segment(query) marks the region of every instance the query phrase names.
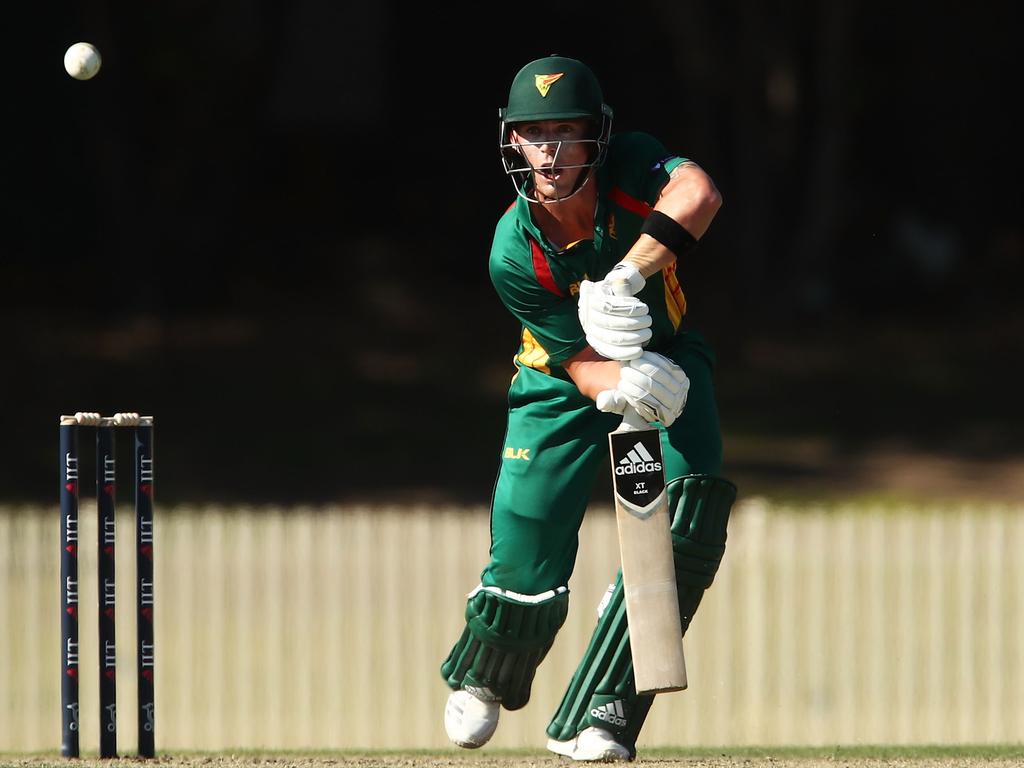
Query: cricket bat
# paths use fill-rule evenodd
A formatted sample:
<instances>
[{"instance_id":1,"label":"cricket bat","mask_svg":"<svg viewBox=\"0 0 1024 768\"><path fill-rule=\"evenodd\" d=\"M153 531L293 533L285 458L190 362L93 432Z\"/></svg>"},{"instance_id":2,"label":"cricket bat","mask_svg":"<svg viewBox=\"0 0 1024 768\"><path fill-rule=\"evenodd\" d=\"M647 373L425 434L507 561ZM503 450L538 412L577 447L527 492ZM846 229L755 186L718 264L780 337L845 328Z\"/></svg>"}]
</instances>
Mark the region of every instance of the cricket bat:
<instances>
[{"instance_id":1,"label":"cricket bat","mask_svg":"<svg viewBox=\"0 0 1024 768\"><path fill-rule=\"evenodd\" d=\"M628 408L620 426L609 434L610 451L624 593L636 688L638 695L684 690L687 684L663 463L663 454L658 430L645 422L633 408Z\"/></svg>"}]
</instances>

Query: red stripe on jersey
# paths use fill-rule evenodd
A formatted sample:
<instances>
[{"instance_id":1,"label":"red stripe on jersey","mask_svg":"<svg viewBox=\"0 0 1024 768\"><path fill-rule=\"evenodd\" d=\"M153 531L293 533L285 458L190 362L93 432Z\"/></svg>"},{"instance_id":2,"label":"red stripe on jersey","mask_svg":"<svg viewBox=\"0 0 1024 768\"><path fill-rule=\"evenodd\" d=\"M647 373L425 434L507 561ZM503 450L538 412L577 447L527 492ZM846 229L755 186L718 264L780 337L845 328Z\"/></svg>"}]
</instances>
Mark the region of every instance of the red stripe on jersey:
<instances>
[{"instance_id":1,"label":"red stripe on jersey","mask_svg":"<svg viewBox=\"0 0 1024 768\"><path fill-rule=\"evenodd\" d=\"M549 266L547 259L540 246L533 238L529 238L531 247L532 256L534 271L538 281L543 287L552 293L561 297L565 297L564 292L560 290L555 281Z\"/></svg>"},{"instance_id":2,"label":"red stripe on jersey","mask_svg":"<svg viewBox=\"0 0 1024 768\"><path fill-rule=\"evenodd\" d=\"M620 187L614 187L609 193L609 198L615 203L626 210L639 216L645 218L650 214L653 209L649 204L626 193Z\"/></svg>"}]
</instances>

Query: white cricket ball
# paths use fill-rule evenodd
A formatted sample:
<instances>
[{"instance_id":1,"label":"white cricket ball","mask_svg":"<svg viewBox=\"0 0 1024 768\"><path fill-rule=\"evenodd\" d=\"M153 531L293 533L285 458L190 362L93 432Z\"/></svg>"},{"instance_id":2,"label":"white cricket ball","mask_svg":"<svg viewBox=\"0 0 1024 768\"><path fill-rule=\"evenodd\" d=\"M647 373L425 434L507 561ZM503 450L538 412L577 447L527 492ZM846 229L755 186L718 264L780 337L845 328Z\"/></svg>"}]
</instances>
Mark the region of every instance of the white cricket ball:
<instances>
[{"instance_id":1,"label":"white cricket ball","mask_svg":"<svg viewBox=\"0 0 1024 768\"><path fill-rule=\"evenodd\" d=\"M99 53L93 45L85 42L78 42L69 47L64 56L64 67L70 76L79 80L89 80L97 74L101 65L101 58Z\"/></svg>"}]
</instances>

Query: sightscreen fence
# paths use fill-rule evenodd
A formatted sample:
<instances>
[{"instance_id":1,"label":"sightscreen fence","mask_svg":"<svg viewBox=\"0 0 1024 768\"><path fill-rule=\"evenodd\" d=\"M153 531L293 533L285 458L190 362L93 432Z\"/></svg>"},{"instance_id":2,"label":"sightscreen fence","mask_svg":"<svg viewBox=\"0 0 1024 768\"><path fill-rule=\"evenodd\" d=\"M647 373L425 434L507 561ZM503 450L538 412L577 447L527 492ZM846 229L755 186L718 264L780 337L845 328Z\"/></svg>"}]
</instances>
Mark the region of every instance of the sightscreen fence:
<instances>
[{"instance_id":1,"label":"sightscreen fence","mask_svg":"<svg viewBox=\"0 0 1024 768\"><path fill-rule=\"evenodd\" d=\"M1024 506L777 506L749 498L734 510L725 560L684 642L691 688L656 701L640 745L729 745L1017 742L1024 728ZM465 594L476 584L488 550L488 517L486 509L337 507L285 508L158 507L156 521L156 716L157 750L392 748L445 748L442 712L447 691L437 669L462 627ZM60 741L58 511L54 509L0 507L0 751L57 751ZM596 620L595 609L617 566L615 522L610 509L592 509L584 524L566 624L537 675L532 702L523 710L504 713L493 746L543 748L547 726ZM128 509L118 515L118 692L121 753L130 755L136 742L133 551L134 520ZM95 547L81 546L80 630L81 743L85 755L98 749ZM94 507L83 498L80 542L96 542Z\"/></svg>"}]
</instances>

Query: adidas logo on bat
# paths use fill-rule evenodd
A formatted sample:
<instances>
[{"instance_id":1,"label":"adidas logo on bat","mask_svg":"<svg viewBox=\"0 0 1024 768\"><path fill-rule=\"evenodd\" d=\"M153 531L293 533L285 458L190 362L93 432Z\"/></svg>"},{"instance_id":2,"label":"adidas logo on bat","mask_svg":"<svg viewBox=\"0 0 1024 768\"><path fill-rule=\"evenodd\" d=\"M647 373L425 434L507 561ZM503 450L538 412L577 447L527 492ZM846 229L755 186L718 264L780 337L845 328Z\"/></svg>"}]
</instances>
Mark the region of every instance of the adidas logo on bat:
<instances>
[{"instance_id":1,"label":"adidas logo on bat","mask_svg":"<svg viewBox=\"0 0 1024 768\"><path fill-rule=\"evenodd\" d=\"M619 463L614 470L616 475L628 475L654 472L662 470L662 463L655 461L653 457L640 441L636 444Z\"/></svg>"}]
</instances>

